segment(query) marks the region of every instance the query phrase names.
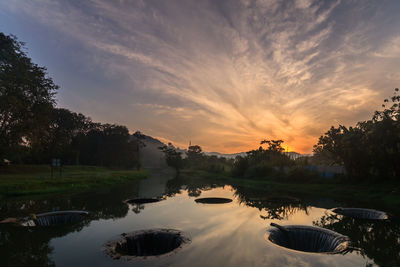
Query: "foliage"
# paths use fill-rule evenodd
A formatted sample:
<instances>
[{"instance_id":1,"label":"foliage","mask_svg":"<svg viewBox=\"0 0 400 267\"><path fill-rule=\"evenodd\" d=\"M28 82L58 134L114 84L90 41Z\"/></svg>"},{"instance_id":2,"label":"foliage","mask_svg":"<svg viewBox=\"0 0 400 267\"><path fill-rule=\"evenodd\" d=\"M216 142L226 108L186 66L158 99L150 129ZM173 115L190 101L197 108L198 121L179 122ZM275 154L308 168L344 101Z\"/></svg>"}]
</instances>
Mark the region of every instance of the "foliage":
<instances>
[{"instance_id":1,"label":"foliage","mask_svg":"<svg viewBox=\"0 0 400 267\"><path fill-rule=\"evenodd\" d=\"M299 165L294 165L289 168L286 175L285 180L285 181L290 182L304 182L319 181L320 179L317 173L315 172L310 171L303 166Z\"/></svg>"},{"instance_id":2,"label":"foliage","mask_svg":"<svg viewBox=\"0 0 400 267\"><path fill-rule=\"evenodd\" d=\"M262 140L260 143L261 146L256 150L252 150L247 153L246 157L237 157L233 165L232 171L232 175L236 177L259 178L283 176L285 167L294 165L294 161L290 159L287 155L283 153L284 150L282 146L283 140ZM268 145L267 150L262 147L263 143Z\"/></svg>"},{"instance_id":3,"label":"foliage","mask_svg":"<svg viewBox=\"0 0 400 267\"><path fill-rule=\"evenodd\" d=\"M180 170L183 166L183 160L181 154L183 153L176 151L176 150L172 145L172 144L167 145L169 146L163 146L158 148L165 154L167 165L175 169L178 177Z\"/></svg>"},{"instance_id":4,"label":"foliage","mask_svg":"<svg viewBox=\"0 0 400 267\"><path fill-rule=\"evenodd\" d=\"M72 147L72 143L78 134L87 133L92 128L94 124L90 119L79 113L79 114L70 111L66 109L58 108L54 108L51 113L49 124L42 128L42 137L34 143L31 143L30 148L30 154L26 161L33 163L39 163L50 162L51 158L59 158L63 159L63 162L71 164L78 163L79 154L79 150L77 150Z\"/></svg>"},{"instance_id":5,"label":"foliage","mask_svg":"<svg viewBox=\"0 0 400 267\"><path fill-rule=\"evenodd\" d=\"M214 155L206 155L202 152L202 148L198 145L192 145L188 147L184 161L185 168L196 170L201 170L210 172L215 173L221 173L230 170L232 167L233 161L222 157L218 157Z\"/></svg>"},{"instance_id":6,"label":"foliage","mask_svg":"<svg viewBox=\"0 0 400 267\"><path fill-rule=\"evenodd\" d=\"M204 155L200 146L198 145L193 145L189 146L187 151L186 154L186 163L187 167L198 168L201 163L203 159Z\"/></svg>"},{"instance_id":7,"label":"foliage","mask_svg":"<svg viewBox=\"0 0 400 267\"><path fill-rule=\"evenodd\" d=\"M23 50L23 43L17 41L16 37L12 36L7 36L0 32L0 158L2 163L4 157L15 161L17 158L13 151L20 151L19 146L23 144L27 145L35 143L40 139L43 138L41 129L48 124L53 106L55 103L54 97L55 91L59 88L53 82L51 78L47 77L46 68L37 65L31 62Z\"/></svg>"},{"instance_id":8,"label":"foliage","mask_svg":"<svg viewBox=\"0 0 400 267\"><path fill-rule=\"evenodd\" d=\"M282 140L262 140L260 143L260 145L266 144L268 145L268 149L266 150L270 151L279 152L283 152L284 150L282 146L281 146L284 141Z\"/></svg>"},{"instance_id":9,"label":"foliage","mask_svg":"<svg viewBox=\"0 0 400 267\"><path fill-rule=\"evenodd\" d=\"M245 173L248 168L249 164L248 158L246 157L237 156L234 161L233 166L231 172L232 176L237 177L244 177Z\"/></svg>"},{"instance_id":10,"label":"foliage","mask_svg":"<svg viewBox=\"0 0 400 267\"><path fill-rule=\"evenodd\" d=\"M377 179L381 178L392 179L400 179L400 97L398 94L399 89L396 88L393 96L390 100L392 103L390 107L386 107L389 100L385 99L382 111L376 111L371 120L360 122L354 127L346 127L341 125L337 128L332 126L330 130L320 137L318 143L314 147L314 152L317 157L328 160L332 163L343 164L347 172L350 177L358 180L369 178Z\"/></svg>"},{"instance_id":11,"label":"foliage","mask_svg":"<svg viewBox=\"0 0 400 267\"><path fill-rule=\"evenodd\" d=\"M245 178L250 178L261 179L267 177L275 177L279 175L280 175L280 173L278 169L274 168L274 167L270 162L264 161L266 162L258 162L260 163L250 165L247 169L244 175Z\"/></svg>"},{"instance_id":12,"label":"foliage","mask_svg":"<svg viewBox=\"0 0 400 267\"><path fill-rule=\"evenodd\" d=\"M128 129L124 126L107 124L98 124L86 133L82 133L78 135L74 143L74 149L78 151L79 155L79 163L87 165L109 166L120 167L126 167L133 168L137 162L137 158L136 155L138 150L136 141L131 141Z\"/></svg>"},{"instance_id":13,"label":"foliage","mask_svg":"<svg viewBox=\"0 0 400 267\"><path fill-rule=\"evenodd\" d=\"M52 158L60 158L64 164L80 164L123 167L133 167L138 165L138 156L139 142L131 140L128 129L124 126L118 125L94 123L91 119L83 115L61 108L55 108L54 94L58 88L47 75L45 67L40 67L33 63L23 50L23 43L17 41L14 36L7 36L0 32L0 165L5 157L15 163L50 163Z\"/></svg>"}]
</instances>

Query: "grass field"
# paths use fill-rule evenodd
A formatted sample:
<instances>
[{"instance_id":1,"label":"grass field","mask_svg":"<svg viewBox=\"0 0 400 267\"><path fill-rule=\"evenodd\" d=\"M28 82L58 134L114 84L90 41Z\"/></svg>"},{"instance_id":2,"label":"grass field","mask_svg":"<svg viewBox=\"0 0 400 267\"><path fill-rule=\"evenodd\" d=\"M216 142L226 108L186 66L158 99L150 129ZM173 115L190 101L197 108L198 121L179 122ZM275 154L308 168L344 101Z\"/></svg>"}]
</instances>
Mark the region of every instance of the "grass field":
<instances>
[{"instance_id":1,"label":"grass field","mask_svg":"<svg viewBox=\"0 0 400 267\"><path fill-rule=\"evenodd\" d=\"M63 166L61 174L57 168L51 178L51 167L46 165L13 165L0 167L0 198L12 196L55 193L66 193L83 191L87 191L92 189L98 187L127 182L128 181L140 179L147 177L147 172L143 171L125 170L117 170L93 166Z\"/></svg>"}]
</instances>

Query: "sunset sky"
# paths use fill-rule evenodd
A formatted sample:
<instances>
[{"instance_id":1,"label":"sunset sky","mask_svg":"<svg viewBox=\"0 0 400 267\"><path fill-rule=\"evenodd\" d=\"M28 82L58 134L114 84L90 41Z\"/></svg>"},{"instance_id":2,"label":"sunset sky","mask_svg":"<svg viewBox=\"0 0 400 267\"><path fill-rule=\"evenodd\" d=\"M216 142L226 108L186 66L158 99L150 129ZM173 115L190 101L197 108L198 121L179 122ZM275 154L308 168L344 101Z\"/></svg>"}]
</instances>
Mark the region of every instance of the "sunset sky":
<instances>
[{"instance_id":1,"label":"sunset sky","mask_svg":"<svg viewBox=\"0 0 400 267\"><path fill-rule=\"evenodd\" d=\"M221 1L182 0L178 1L127 1L122 0L62 1L40 0L35 1L5 0L0 2L0 31L17 36L20 41L24 41L29 55L35 63L47 67L49 75L60 87L57 97L58 105L89 116L96 121L123 124L133 133L137 130L181 147L187 147L189 141L202 146L203 150L230 153L247 151L258 147L261 139L283 139L290 150L310 154L319 136L328 130L331 125L354 125L357 121L369 119L385 98L391 96L394 88L400 86L400 0L286 1Z\"/></svg>"}]
</instances>

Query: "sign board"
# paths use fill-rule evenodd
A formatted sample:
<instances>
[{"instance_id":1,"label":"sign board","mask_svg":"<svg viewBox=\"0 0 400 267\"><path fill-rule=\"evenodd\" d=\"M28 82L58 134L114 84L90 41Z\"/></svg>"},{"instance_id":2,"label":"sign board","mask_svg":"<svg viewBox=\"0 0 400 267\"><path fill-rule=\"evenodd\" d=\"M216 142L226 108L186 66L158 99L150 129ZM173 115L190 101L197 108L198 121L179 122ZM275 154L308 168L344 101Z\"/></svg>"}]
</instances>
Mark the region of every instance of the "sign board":
<instances>
[{"instance_id":1,"label":"sign board","mask_svg":"<svg viewBox=\"0 0 400 267\"><path fill-rule=\"evenodd\" d=\"M53 179L53 169L56 167L58 167L60 177L62 174L61 160L56 158L53 158L51 161L51 176Z\"/></svg>"},{"instance_id":2,"label":"sign board","mask_svg":"<svg viewBox=\"0 0 400 267\"><path fill-rule=\"evenodd\" d=\"M60 167L61 165L61 161L62 160L53 158L51 164L53 167Z\"/></svg>"}]
</instances>

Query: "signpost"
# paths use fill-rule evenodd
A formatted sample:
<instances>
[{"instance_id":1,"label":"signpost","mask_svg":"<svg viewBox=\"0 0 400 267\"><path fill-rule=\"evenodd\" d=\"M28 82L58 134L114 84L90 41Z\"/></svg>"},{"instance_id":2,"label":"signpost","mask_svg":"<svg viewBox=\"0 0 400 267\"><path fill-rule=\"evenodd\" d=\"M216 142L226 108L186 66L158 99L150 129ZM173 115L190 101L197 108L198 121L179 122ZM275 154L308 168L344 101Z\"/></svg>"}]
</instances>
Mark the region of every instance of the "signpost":
<instances>
[{"instance_id":1,"label":"signpost","mask_svg":"<svg viewBox=\"0 0 400 267\"><path fill-rule=\"evenodd\" d=\"M51 162L51 178L53 178L54 168L59 168L59 176L62 176L62 173L61 160L56 158L53 158Z\"/></svg>"}]
</instances>

